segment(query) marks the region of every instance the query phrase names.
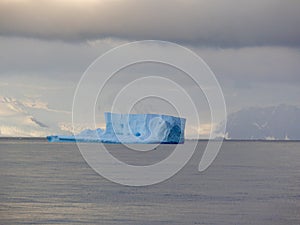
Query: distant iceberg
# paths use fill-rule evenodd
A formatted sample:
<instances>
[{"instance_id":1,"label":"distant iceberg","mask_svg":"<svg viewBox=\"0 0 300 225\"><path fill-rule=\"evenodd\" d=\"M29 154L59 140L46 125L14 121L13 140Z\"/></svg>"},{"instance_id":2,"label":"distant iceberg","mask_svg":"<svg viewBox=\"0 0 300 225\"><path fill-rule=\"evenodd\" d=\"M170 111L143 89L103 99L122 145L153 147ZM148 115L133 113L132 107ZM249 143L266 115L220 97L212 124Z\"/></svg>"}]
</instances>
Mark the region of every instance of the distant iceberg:
<instances>
[{"instance_id":1,"label":"distant iceberg","mask_svg":"<svg viewBox=\"0 0 300 225\"><path fill-rule=\"evenodd\" d=\"M87 129L76 135L68 136L59 135L47 136L47 140L50 142L90 142L113 143L123 143L150 144L154 143L171 144L177 144L184 143L184 132L186 119L167 115L153 114L119 114L107 112L105 113L106 129L104 130L99 128L95 130Z\"/></svg>"}]
</instances>

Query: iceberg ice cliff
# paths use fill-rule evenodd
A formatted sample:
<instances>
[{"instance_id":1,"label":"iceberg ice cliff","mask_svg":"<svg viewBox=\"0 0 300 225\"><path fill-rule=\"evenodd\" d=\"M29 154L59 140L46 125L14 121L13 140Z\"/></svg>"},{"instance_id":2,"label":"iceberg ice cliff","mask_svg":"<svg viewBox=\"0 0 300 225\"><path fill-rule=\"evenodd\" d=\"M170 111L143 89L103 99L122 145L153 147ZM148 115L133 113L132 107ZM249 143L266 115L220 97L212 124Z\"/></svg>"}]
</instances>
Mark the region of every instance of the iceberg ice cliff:
<instances>
[{"instance_id":1,"label":"iceberg ice cliff","mask_svg":"<svg viewBox=\"0 0 300 225\"><path fill-rule=\"evenodd\" d=\"M105 112L106 130L99 129L93 130L87 129L76 135L70 136L55 135L46 137L49 142L91 142L114 143L133 143L150 144L154 143L171 144L184 143L184 132L186 119L167 115L153 114L120 114Z\"/></svg>"}]
</instances>

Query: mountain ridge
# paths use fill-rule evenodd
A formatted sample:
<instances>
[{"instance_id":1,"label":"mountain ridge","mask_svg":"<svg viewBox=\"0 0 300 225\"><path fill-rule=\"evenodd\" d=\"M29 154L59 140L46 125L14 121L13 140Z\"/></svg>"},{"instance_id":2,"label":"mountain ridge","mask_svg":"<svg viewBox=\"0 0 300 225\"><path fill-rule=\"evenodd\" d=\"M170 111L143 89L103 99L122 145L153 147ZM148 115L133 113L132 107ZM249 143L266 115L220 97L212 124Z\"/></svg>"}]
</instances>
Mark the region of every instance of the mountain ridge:
<instances>
[{"instance_id":1,"label":"mountain ridge","mask_svg":"<svg viewBox=\"0 0 300 225\"><path fill-rule=\"evenodd\" d=\"M242 139L251 140L255 139L260 140L300 140L300 108L296 106L284 104L281 104L277 106L261 107L251 107L240 110L234 113L229 114L227 119L226 134L226 139Z\"/></svg>"}]
</instances>

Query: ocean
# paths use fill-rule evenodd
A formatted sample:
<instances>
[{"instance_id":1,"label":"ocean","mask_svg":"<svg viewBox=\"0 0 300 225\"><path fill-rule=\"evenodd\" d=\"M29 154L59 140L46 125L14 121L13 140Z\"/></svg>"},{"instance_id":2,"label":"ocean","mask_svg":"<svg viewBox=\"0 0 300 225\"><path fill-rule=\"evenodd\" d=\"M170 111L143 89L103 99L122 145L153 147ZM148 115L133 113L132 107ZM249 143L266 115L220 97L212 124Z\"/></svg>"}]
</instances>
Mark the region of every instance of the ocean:
<instances>
[{"instance_id":1,"label":"ocean","mask_svg":"<svg viewBox=\"0 0 300 225\"><path fill-rule=\"evenodd\" d=\"M225 141L216 159L210 167L204 172L198 172L198 165L206 145L206 141L200 141L192 158L182 170L168 180L158 184L142 187L132 187L120 185L107 180L96 173L84 160L75 143L49 143L42 139L17 139L1 138L0 143L0 224L93 224L185 224L248 224L300 224L300 142L246 141ZM173 145L161 145L151 154L140 152L133 152L120 145L108 145L107 147L113 155L126 162L139 165L156 162L168 156L173 150Z\"/></svg>"}]
</instances>

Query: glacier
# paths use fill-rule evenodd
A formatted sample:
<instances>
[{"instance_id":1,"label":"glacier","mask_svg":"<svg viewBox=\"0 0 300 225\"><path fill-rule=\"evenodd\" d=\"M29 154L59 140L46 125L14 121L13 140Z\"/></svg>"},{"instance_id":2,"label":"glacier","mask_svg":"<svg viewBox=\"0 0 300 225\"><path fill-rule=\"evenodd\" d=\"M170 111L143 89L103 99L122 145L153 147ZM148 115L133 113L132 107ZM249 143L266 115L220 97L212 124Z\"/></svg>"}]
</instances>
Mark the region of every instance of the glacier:
<instances>
[{"instance_id":1,"label":"glacier","mask_svg":"<svg viewBox=\"0 0 300 225\"><path fill-rule=\"evenodd\" d=\"M104 114L106 123L106 129L104 130L100 128L94 130L88 129L84 130L78 134L69 136L57 135L47 136L47 140L50 142L90 142L113 143L117 144L121 143L128 144L152 144L156 143L167 144L180 144L184 143L184 132L186 120L187 119L168 115L154 114L122 114L107 112Z\"/></svg>"}]
</instances>

